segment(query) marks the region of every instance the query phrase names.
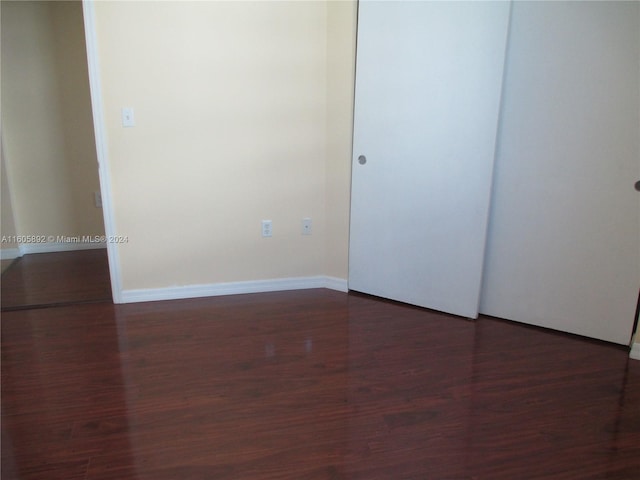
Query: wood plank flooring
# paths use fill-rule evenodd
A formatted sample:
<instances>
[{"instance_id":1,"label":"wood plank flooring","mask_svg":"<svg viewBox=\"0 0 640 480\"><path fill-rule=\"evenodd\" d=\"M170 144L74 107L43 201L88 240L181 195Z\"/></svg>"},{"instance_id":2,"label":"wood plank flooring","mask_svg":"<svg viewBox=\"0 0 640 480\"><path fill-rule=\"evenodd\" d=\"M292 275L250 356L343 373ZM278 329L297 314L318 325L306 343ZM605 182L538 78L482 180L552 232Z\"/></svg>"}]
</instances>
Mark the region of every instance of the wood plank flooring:
<instances>
[{"instance_id":1,"label":"wood plank flooring","mask_svg":"<svg viewBox=\"0 0 640 480\"><path fill-rule=\"evenodd\" d=\"M106 248L65 252L29 254L15 260L2 275L0 285L2 310L11 310L23 308L35 308L74 303L112 300Z\"/></svg>"},{"instance_id":2,"label":"wood plank flooring","mask_svg":"<svg viewBox=\"0 0 640 480\"><path fill-rule=\"evenodd\" d=\"M9 311L2 313L2 480L6 480L347 479L519 480L524 479L640 479L640 362L629 360L625 348L484 317L475 322L365 296L322 289L122 305L106 302Z\"/></svg>"}]
</instances>

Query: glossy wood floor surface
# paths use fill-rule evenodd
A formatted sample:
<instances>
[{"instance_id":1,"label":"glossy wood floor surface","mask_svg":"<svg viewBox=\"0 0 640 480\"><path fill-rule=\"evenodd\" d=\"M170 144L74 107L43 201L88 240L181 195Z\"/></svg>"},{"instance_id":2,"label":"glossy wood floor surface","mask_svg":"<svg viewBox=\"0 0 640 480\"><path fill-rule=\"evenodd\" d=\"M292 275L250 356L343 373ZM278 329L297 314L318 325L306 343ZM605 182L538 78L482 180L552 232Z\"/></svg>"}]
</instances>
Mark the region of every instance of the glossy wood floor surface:
<instances>
[{"instance_id":1,"label":"glossy wood floor surface","mask_svg":"<svg viewBox=\"0 0 640 480\"><path fill-rule=\"evenodd\" d=\"M2 480L47 480L380 479L488 480L555 479L640 479L640 362L628 359L627 351L619 347L488 318L474 322L360 295L323 290L309 290L113 306L108 302L11 311L2 313Z\"/></svg>"},{"instance_id":2,"label":"glossy wood floor surface","mask_svg":"<svg viewBox=\"0 0 640 480\"><path fill-rule=\"evenodd\" d=\"M106 249L96 249L53 253L29 254L15 260L2 274L0 282L2 310L42 307L65 304L96 301L108 301L112 298Z\"/></svg>"}]
</instances>

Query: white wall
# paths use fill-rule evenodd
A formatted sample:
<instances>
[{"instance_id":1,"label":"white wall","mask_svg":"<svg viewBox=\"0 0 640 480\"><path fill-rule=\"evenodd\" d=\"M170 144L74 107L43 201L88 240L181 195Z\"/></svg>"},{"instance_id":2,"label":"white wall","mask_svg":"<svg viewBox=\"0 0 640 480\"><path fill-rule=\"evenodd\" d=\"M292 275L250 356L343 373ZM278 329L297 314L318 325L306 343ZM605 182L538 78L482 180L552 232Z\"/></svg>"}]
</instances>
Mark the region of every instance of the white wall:
<instances>
[{"instance_id":1,"label":"white wall","mask_svg":"<svg viewBox=\"0 0 640 480\"><path fill-rule=\"evenodd\" d=\"M640 175L640 59L639 4L635 2L514 2L503 99L503 108L497 154L492 207L481 309L483 313L625 344L629 341L640 281L640 196L632 187Z\"/></svg>"},{"instance_id":2,"label":"white wall","mask_svg":"<svg viewBox=\"0 0 640 480\"><path fill-rule=\"evenodd\" d=\"M95 17L116 234L128 236L128 243L118 246L122 287L127 291L323 275L346 277L347 222L350 154L349 117L352 84L354 4L328 5L322 2L96 2ZM346 47L328 39L327 15L340 18L339 39L352 43ZM126 106L135 108L136 127L122 128L119 109ZM273 220L273 238L261 238L260 220ZM301 236L301 218L313 218L313 235ZM329 81L328 70L343 78Z\"/></svg>"},{"instance_id":3,"label":"white wall","mask_svg":"<svg viewBox=\"0 0 640 480\"><path fill-rule=\"evenodd\" d=\"M17 235L71 236L104 234L102 211L94 206L93 192L99 190L94 138L91 112L81 3L75 2L2 1L1 5L2 13L2 128L6 177L12 197L12 210Z\"/></svg>"}]
</instances>

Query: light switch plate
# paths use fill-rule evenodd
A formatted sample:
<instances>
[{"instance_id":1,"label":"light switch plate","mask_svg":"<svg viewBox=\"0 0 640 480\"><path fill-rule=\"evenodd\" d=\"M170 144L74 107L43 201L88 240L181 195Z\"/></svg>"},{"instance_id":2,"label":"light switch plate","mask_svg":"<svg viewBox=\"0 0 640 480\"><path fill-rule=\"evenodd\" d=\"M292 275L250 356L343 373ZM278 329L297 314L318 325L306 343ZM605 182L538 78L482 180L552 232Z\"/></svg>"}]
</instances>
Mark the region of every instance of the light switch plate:
<instances>
[{"instance_id":1,"label":"light switch plate","mask_svg":"<svg viewBox=\"0 0 640 480\"><path fill-rule=\"evenodd\" d=\"M121 109L122 119L122 126L125 127L135 127L134 111L132 107L124 107Z\"/></svg>"}]
</instances>

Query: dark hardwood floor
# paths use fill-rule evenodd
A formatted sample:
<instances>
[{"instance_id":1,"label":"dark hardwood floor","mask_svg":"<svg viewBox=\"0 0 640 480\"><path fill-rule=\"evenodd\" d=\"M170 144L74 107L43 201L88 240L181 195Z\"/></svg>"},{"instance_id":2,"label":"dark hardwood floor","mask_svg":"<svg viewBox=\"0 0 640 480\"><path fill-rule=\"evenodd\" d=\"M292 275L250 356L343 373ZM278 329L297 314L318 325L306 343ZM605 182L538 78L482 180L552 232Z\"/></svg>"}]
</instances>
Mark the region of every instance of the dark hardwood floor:
<instances>
[{"instance_id":1,"label":"dark hardwood floor","mask_svg":"<svg viewBox=\"0 0 640 480\"><path fill-rule=\"evenodd\" d=\"M2 312L2 480L48 480L379 479L489 480L552 479L640 479L640 362L628 359L628 352L620 347L484 317L474 322L360 295L323 290L310 290L123 305L101 302Z\"/></svg>"},{"instance_id":2,"label":"dark hardwood floor","mask_svg":"<svg viewBox=\"0 0 640 480\"><path fill-rule=\"evenodd\" d=\"M2 274L0 281L2 311L26 308L39 308L64 304L111 300L111 292L108 262L106 249L96 249L65 252L29 254L15 260Z\"/></svg>"}]
</instances>

